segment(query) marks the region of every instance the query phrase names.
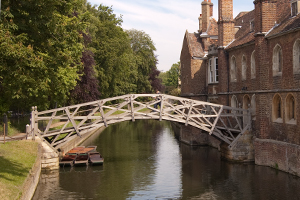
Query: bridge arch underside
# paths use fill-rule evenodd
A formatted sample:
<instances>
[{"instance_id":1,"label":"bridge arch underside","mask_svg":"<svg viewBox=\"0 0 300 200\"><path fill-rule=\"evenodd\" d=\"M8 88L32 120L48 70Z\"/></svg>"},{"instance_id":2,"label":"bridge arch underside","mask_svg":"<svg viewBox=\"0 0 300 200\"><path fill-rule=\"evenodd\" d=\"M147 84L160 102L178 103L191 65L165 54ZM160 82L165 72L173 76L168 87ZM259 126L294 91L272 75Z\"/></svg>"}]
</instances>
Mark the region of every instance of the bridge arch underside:
<instances>
[{"instance_id":1,"label":"bridge arch underside","mask_svg":"<svg viewBox=\"0 0 300 200\"><path fill-rule=\"evenodd\" d=\"M120 96L76 105L38 112L36 108L33 108L31 130L43 140L47 142L51 147L57 150L65 143L76 137L80 137L85 134L104 126L111 124L129 120L133 121L143 119L148 119L165 120L182 123L188 125L198 128L209 134L214 136L228 144L231 149L239 137L250 128L251 121L246 119L250 119L250 114L248 110L241 109L184 98L167 95L157 94L130 94L128 95Z\"/></svg>"}]
</instances>

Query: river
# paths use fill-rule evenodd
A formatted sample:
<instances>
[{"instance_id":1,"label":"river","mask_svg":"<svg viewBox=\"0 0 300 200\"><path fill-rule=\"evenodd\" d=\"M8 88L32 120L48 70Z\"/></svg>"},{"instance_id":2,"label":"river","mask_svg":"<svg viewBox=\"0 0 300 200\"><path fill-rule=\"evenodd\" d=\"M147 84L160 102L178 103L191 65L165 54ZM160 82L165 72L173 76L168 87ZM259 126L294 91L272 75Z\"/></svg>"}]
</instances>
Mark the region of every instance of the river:
<instances>
[{"instance_id":1,"label":"river","mask_svg":"<svg viewBox=\"0 0 300 200\"><path fill-rule=\"evenodd\" d=\"M105 160L103 166L97 166L62 168L58 171L42 173L38 187L32 200L49 199L95 199L112 200L135 199L170 199L215 200L288 200L300 199L300 178L271 168L252 164L242 164L232 163L222 160L217 149L209 147L193 147L180 143L175 137L170 123L151 120L143 120L134 122L124 122L111 125L100 134L85 141L83 145L97 145L97 149L103 156Z\"/></svg>"}]
</instances>

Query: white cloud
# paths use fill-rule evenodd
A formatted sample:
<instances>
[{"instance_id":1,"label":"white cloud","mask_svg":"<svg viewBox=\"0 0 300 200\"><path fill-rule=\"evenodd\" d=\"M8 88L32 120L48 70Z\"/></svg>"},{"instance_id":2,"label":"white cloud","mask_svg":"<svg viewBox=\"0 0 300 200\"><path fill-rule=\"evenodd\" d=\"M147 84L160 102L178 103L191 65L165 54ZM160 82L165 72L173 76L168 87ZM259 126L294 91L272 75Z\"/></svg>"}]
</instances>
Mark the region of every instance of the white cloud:
<instances>
[{"instance_id":1,"label":"white cloud","mask_svg":"<svg viewBox=\"0 0 300 200\"><path fill-rule=\"evenodd\" d=\"M122 14L123 22L122 27L125 29L133 29L141 30L150 35L157 49L156 53L159 61L158 69L165 71L169 70L171 66L179 61L183 39L186 29L190 32L194 32L198 30L198 17L201 12L201 0L184 0L186 1L178 0L154 0L150 1L142 0L87 0L92 4L100 5L101 3L108 6L113 6L114 13L118 16ZM243 0L242 2L239 0L234 0L234 6L238 6L238 9L234 10L234 15L239 12L239 10L253 4L253 0ZM211 0L214 4L214 16L217 20L217 0ZM239 7L241 3L244 7ZM255 8L252 6L249 10Z\"/></svg>"}]
</instances>

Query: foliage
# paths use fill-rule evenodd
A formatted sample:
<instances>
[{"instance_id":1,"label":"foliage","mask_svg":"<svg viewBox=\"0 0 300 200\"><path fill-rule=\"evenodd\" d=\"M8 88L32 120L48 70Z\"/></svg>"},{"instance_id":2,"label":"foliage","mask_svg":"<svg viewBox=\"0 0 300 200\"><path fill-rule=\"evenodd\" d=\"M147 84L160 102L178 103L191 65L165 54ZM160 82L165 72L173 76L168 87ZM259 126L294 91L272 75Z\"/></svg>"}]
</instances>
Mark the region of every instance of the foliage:
<instances>
[{"instance_id":1,"label":"foliage","mask_svg":"<svg viewBox=\"0 0 300 200\"><path fill-rule=\"evenodd\" d=\"M142 31L132 30L125 31L121 28L122 18L115 15L112 8L104 5L92 6L84 0L39 0L23 1L7 0L2 3L0 30L0 114L12 110L29 111L32 106L38 106L38 110L42 110L70 104L81 103L98 99L116 96L132 93L149 93L162 88L161 82L158 78L159 72L156 67L157 61L154 53L156 49L149 35Z\"/></svg>"},{"instance_id":2,"label":"foliage","mask_svg":"<svg viewBox=\"0 0 300 200\"><path fill-rule=\"evenodd\" d=\"M170 70L166 72L167 74L167 81L166 85L169 86L173 86L177 88L179 85L178 86L180 74L180 62L177 63L173 64Z\"/></svg>"},{"instance_id":3,"label":"foliage","mask_svg":"<svg viewBox=\"0 0 300 200\"><path fill-rule=\"evenodd\" d=\"M159 74L159 78L160 78L164 87L166 93L169 94L176 96L179 96L180 94L179 84L180 72L180 62L176 62L178 63L173 64L169 71L165 71L167 72L162 72Z\"/></svg>"},{"instance_id":4,"label":"foliage","mask_svg":"<svg viewBox=\"0 0 300 200\"><path fill-rule=\"evenodd\" d=\"M13 43L9 45L13 51L2 60L2 66L6 66L11 69L4 68L2 72L8 78L2 81L2 89L11 93L7 97L17 102L24 102L24 106L29 107L32 105L36 105L41 109L49 108L57 102L59 106L65 103L69 95L69 91L75 87L76 81L79 77L78 71L82 68L82 64L80 60L83 49L83 41L80 32L84 32L87 26L83 19L85 15L78 14L74 15L74 10L78 8L84 1L78 0L69 2L57 0L34 0L30 2L20 1L8 1L3 3L2 7L6 9L8 15L2 15L4 23L13 24L14 29L6 27L5 34L10 33L10 38L14 38ZM1 40L6 39L1 36ZM17 49L16 44L21 50Z\"/></svg>"},{"instance_id":5,"label":"foliage","mask_svg":"<svg viewBox=\"0 0 300 200\"><path fill-rule=\"evenodd\" d=\"M151 70L151 72L149 76L149 80L151 84L152 89L155 91L164 91L164 86L162 85L162 81L159 77L159 76L161 72L155 67L154 66Z\"/></svg>"},{"instance_id":6,"label":"foliage","mask_svg":"<svg viewBox=\"0 0 300 200\"><path fill-rule=\"evenodd\" d=\"M159 88L159 84L155 82L157 80L155 80L159 73L156 68L157 59L154 53L156 49L152 40L149 35L142 31L134 30L136 29L132 29L126 31L129 36L130 40L130 44L133 51L136 67L137 65L137 78L136 82L137 88L137 93L148 93L153 92L151 85L153 82L153 86ZM148 76L152 75L152 77Z\"/></svg>"}]
</instances>

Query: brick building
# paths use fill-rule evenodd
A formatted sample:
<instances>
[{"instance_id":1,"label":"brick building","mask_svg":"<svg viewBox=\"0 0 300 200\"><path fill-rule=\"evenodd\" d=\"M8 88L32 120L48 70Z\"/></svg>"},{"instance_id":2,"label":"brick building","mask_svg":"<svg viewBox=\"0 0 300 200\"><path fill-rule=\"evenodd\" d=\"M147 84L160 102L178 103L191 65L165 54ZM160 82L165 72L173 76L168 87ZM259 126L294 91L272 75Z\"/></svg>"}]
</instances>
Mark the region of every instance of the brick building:
<instances>
[{"instance_id":1,"label":"brick building","mask_svg":"<svg viewBox=\"0 0 300 200\"><path fill-rule=\"evenodd\" d=\"M300 175L300 55L300 0L254 0L254 10L247 12L242 12L233 19L233 0L218 0L218 21L212 18L213 5L210 0L203 0L202 5L202 13L199 18L199 30L195 33L186 33L184 37L181 55L181 96L241 108L250 109L252 114L252 132L254 136L255 163L261 165L272 166L291 173Z\"/></svg>"}]
</instances>

